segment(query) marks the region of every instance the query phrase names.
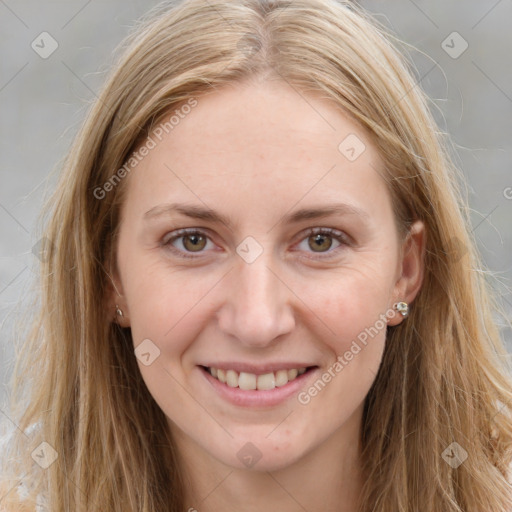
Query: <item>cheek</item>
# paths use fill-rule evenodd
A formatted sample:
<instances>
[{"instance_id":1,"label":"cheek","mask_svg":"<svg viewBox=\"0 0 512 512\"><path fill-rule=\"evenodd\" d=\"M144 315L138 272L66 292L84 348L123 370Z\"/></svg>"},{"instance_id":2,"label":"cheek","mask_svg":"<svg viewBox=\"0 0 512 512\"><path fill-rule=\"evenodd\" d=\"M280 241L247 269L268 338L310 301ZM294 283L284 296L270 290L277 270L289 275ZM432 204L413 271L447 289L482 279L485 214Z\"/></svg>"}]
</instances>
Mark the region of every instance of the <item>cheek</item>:
<instances>
[{"instance_id":1,"label":"cheek","mask_svg":"<svg viewBox=\"0 0 512 512\"><path fill-rule=\"evenodd\" d=\"M329 361L309 387L303 390L298 397L301 407L308 412L319 429L319 435L327 428L336 428L346 422L363 403L374 381L380 366L385 346L387 325L386 310L387 295L376 290L362 293L348 285L334 288L329 295L317 296L316 313L328 328L322 329L325 334L320 341L329 354Z\"/></svg>"},{"instance_id":2,"label":"cheek","mask_svg":"<svg viewBox=\"0 0 512 512\"><path fill-rule=\"evenodd\" d=\"M362 265L357 268L344 268L319 279L302 279L301 296L307 298L306 302L312 311L322 322L325 328L323 331L329 336L338 353L347 349L347 343L356 338L367 329L377 326L377 330L385 332L385 323L381 320L389 311L394 281L393 276L381 266Z\"/></svg>"},{"instance_id":3,"label":"cheek","mask_svg":"<svg viewBox=\"0 0 512 512\"><path fill-rule=\"evenodd\" d=\"M302 296L307 297L311 310L308 323L320 325L318 332L324 349L330 354L328 367L322 370L321 381L316 388L329 387L323 398L341 404L349 410L363 400L371 386L380 366L385 345L388 316L390 315L389 302L393 279L384 269L376 266L361 266L356 269L344 269L331 279L320 282L310 283L306 280Z\"/></svg>"},{"instance_id":4,"label":"cheek","mask_svg":"<svg viewBox=\"0 0 512 512\"><path fill-rule=\"evenodd\" d=\"M344 381L343 388L363 390L370 387L380 365L385 344L387 326L387 322L385 301L377 297L368 297L367 301L355 300L348 294L344 296L340 296L337 301L331 303L330 308L323 309L325 321L334 333L329 336L325 336L322 341L330 350L332 357L324 380L328 381L335 380L340 384Z\"/></svg>"},{"instance_id":5,"label":"cheek","mask_svg":"<svg viewBox=\"0 0 512 512\"><path fill-rule=\"evenodd\" d=\"M200 331L207 319L206 311L208 302L208 293L215 285L216 279L211 275L204 274L199 271L194 275L190 272L185 272L170 268L161 263L139 262L134 258L125 266L131 270L127 275L125 290L129 309L132 334L135 346L145 339L151 339L163 353L176 356L185 350L188 344Z\"/></svg>"}]
</instances>

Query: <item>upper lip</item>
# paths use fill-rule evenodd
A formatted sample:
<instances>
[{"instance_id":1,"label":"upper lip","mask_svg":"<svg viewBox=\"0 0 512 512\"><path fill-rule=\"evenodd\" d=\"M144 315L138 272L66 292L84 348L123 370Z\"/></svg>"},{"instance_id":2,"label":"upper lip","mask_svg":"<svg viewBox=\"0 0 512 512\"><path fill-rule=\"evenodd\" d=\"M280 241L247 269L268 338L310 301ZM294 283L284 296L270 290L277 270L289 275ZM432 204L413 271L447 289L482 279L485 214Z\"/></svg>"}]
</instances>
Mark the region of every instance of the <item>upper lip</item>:
<instances>
[{"instance_id":1,"label":"upper lip","mask_svg":"<svg viewBox=\"0 0 512 512\"><path fill-rule=\"evenodd\" d=\"M206 367L227 370L233 370L239 373L242 372L260 375L273 372L280 370L284 370L306 368L317 366L308 363L294 362L274 362L263 364L259 364L239 362L219 362L215 363L214 362L201 365Z\"/></svg>"}]
</instances>

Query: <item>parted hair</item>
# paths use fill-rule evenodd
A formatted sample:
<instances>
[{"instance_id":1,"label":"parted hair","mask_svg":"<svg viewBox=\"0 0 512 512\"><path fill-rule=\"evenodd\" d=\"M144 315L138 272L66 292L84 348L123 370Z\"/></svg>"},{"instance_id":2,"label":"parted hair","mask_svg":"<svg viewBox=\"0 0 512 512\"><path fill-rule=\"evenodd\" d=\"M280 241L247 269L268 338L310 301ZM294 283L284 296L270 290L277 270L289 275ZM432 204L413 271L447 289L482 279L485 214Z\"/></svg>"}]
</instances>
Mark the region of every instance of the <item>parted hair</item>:
<instances>
[{"instance_id":1,"label":"parted hair","mask_svg":"<svg viewBox=\"0 0 512 512\"><path fill-rule=\"evenodd\" d=\"M512 459L512 385L509 360L495 320L499 308L471 234L467 202L461 175L450 154L450 138L439 130L431 112L432 104L415 79L415 70L404 51L406 45L356 3L332 0L188 0L160 4L141 19L117 50L107 78L59 169L59 180L42 213L43 234L47 244L36 289L37 298L20 341L12 384L11 416L18 426L5 449L0 510L35 510L36 498L43 499L50 512L181 512L185 511L182 467L164 415L145 386L135 359L130 331L117 325L106 305L120 211L129 178L120 180L99 198L96 191L113 178L160 120L175 109L224 85L248 79L285 81L304 93L315 92L334 102L342 111L367 131L385 163L384 177L391 194L397 226L405 234L414 220L422 220L427 228L424 281L406 322L388 329L382 363L365 401L361 434L364 481L360 512L499 512L512 509L511 485L506 476ZM30 454L44 440L59 457L43 470ZM459 465L447 463L447 453L453 456L454 446L468 457ZM24 500L15 489L20 481L28 482Z\"/></svg>"}]
</instances>

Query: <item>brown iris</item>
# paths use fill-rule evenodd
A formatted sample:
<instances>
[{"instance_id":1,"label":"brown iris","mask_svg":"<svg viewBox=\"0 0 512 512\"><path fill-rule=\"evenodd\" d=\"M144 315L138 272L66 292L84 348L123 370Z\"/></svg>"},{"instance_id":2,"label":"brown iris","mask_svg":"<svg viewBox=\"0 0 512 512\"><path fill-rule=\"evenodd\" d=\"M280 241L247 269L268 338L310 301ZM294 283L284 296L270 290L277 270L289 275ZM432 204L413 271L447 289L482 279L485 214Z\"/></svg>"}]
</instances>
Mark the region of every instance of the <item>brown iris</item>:
<instances>
[{"instance_id":1,"label":"brown iris","mask_svg":"<svg viewBox=\"0 0 512 512\"><path fill-rule=\"evenodd\" d=\"M198 234L190 234L183 237L183 244L186 249L192 252L196 252L200 251L205 248L206 241L206 237L202 235Z\"/></svg>"},{"instance_id":2,"label":"brown iris","mask_svg":"<svg viewBox=\"0 0 512 512\"><path fill-rule=\"evenodd\" d=\"M326 250L330 248L332 244L332 239L331 241L330 236L322 234L316 234L309 237L309 240L314 239L314 243L309 245L310 248L317 252L322 252L321 250L319 251L316 249L322 249L322 248L326 249Z\"/></svg>"}]
</instances>

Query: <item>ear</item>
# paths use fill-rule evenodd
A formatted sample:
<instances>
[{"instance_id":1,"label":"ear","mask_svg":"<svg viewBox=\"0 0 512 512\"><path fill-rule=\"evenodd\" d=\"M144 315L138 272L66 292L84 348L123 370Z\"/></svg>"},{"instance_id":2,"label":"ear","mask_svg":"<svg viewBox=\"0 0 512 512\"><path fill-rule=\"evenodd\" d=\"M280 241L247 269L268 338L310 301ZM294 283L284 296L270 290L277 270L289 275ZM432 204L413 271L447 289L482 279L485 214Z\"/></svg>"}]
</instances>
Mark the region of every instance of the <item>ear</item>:
<instances>
[{"instance_id":1,"label":"ear","mask_svg":"<svg viewBox=\"0 0 512 512\"><path fill-rule=\"evenodd\" d=\"M406 302L410 307L421 287L424 275L424 263L426 247L426 230L423 222L418 220L412 224L406 237L402 245L398 265L398 278L395 284L393 292L393 297L394 301L391 307L398 302ZM388 325L397 325L401 323L404 318L400 313L396 312L396 314L388 320Z\"/></svg>"},{"instance_id":2,"label":"ear","mask_svg":"<svg viewBox=\"0 0 512 512\"><path fill-rule=\"evenodd\" d=\"M107 312L111 319L122 327L130 327L129 312L128 306L124 294L123 288L118 269L115 263L112 265L107 267L107 274L108 278L106 294Z\"/></svg>"}]
</instances>

